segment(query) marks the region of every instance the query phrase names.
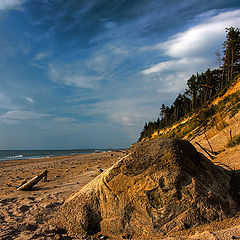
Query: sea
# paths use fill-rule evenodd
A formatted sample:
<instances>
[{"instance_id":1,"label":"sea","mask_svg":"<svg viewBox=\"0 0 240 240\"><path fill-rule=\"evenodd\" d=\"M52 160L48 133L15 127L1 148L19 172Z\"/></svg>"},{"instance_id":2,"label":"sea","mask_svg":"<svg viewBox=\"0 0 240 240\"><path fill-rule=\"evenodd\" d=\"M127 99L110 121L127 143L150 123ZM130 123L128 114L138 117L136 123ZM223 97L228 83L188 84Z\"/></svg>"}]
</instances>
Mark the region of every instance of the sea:
<instances>
[{"instance_id":1,"label":"sea","mask_svg":"<svg viewBox=\"0 0 240 240\"><path fill-rule=\"evenodd\" d=\"M46 158L58 156L67 156L84 154L95 153L99 153L104 152L111 151L114 149L75 149L71 150L0 150L0 161L13 160L33 159Z\"/></svg>"}]
</instances>

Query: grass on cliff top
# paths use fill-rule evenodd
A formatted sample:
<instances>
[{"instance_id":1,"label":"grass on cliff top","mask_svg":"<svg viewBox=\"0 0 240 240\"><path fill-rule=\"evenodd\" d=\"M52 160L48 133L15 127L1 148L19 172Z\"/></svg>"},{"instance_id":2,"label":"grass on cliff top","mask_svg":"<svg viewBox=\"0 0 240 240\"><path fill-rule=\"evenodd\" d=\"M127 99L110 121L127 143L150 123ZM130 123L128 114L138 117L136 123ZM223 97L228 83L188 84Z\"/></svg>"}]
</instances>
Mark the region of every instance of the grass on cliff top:
<instances>
[{"instance_id":1,"label":"grass on cliff top","mask_svg":"<svg viewBox=\"0 0 240 240\"><path fill-rule=\"evenodd\" d=\"M224 118L227 114L231 118L240 111L240 95L239 91L225 97L225 98L220 101L215 105L207 106L199 110L198 114L189 121L183 124L180 124L175 128L171 130L166 133L161 135L161 137L165 137L182 138L187 137L187 139L191 139L192 136L194 136L194 129L208 125L210 127L214 125L216 126L217 130L221 130L225 128L228 124L224 121ZM151 138L153 133L149 133L149 138Z\"/></svg>"},{"instance_id":2,"label":"grass on cliff top","mask_svg":"<svg viewBox=\"0 0 240 240\"><path fill-rule=\"evenodd\" d=\"M237 135L230 140L227 145L227 147L234 147L240 144L240 134Z\"/></svg>"}]
</instances>

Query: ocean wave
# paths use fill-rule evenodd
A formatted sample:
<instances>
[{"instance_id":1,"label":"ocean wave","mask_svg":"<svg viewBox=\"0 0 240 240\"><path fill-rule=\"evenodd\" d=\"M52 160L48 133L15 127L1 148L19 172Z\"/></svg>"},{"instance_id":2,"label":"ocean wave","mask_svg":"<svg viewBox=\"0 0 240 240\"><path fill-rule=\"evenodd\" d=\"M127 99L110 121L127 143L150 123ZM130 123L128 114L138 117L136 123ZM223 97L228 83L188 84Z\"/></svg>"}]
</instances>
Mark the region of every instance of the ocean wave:
<instances>
[{"instance_id":1,"label":"ocean wave","mask_svg":"<svg viewBox=\"0 0 240 240\"><path fill-rule=\"evenodd\" d=\"M37 155L25 157L28 159L41 159L53 157L56 155L50 154L52 155L40 156Z\"/></svg>"},{"instance_id":2,"label":"ocean wave","mask_svg":"<svg viewBox=\"0 0 240 240\"><path fill-rule=\"evenodd\" d=\"M94 153L102 153L104 151L100 150L95 150Z\"/></svg>"},{"instance_id":3,"label":"ocean wave","mask_svg":"<svg viewBox=\"0 0 240 240\"><path fill-rule=\"evenodd\" d=\"M0 150L0 161L15 160L35 159L48 158L58 156L71 156L83 154L100 153L106 152L110 149L73 149L71 150L18 150Z\"/></svg>"},{"instance_id":4,"label":"ocean wave","mask_svg":"<svg viewBox=\"0 0 240 240\"><path fill-rule=\"evenodd\" d=\"M23 155L19 154L20 155L10 156L6 158L12 159L19 158L23 158Z\"/></svg>"}]
</instances>

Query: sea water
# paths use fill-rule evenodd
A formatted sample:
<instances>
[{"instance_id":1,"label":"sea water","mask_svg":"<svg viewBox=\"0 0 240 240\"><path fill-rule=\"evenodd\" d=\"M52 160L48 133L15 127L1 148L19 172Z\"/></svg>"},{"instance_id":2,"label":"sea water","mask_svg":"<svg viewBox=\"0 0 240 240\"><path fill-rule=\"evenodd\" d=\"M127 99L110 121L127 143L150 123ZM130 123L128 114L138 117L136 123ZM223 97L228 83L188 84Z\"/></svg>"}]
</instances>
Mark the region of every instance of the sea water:
<instances>
[{"instance_id":1,"label":"sea water","mask_svg":"<svg viewBox=\"0 0 240 240\"><path fill-rule=\"evenodd\" d=\"M58 156L67 156L83 154L96 153L110 151L110 149L76 149L72 150L0 150L0 161L13 160L33 159L46 158Z\"/></svg>"}]
</instances>

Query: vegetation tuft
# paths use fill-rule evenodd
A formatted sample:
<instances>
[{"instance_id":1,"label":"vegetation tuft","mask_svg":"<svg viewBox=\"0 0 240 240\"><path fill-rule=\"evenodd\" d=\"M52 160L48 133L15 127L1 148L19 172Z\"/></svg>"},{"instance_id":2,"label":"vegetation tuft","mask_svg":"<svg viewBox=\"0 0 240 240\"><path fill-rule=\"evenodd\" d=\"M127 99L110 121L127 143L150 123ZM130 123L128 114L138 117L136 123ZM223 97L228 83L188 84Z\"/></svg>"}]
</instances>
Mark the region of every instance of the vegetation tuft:
<instances>
[{"instance_id":1,"label":"vegetation tuft","mask_svg":"<svg viewBox=\"0 0 240 240\"><path fill-rule=\"evenodd\" d=\"M240 144L240 134L237 135L230 140L227 145L227 147L234 147Z\"/></svg>"}]
</instances>

